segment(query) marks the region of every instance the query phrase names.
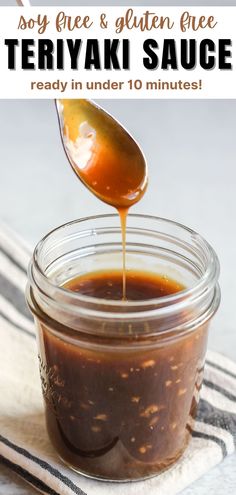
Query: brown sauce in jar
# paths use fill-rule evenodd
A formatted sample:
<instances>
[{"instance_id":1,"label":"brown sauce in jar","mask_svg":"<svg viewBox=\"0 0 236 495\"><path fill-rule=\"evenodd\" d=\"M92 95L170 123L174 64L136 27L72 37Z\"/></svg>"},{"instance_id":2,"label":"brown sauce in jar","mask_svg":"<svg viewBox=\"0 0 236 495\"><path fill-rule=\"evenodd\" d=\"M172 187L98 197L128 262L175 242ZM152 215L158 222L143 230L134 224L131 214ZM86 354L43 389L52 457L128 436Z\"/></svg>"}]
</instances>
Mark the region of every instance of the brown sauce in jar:
<instances>
[{"instance_id":1,"label":"brown sauce in jar","mask_svg":"<svg viewBox=\"0 0 236 495\"><path fill-rule=\"evenodd\" d=\"M202 379L207 332L204 325L193 332L168 343L164 342L157 345L139 348L135 345L138 329L136 322L127 330L131 337L120 346L109 340L109 327L104 329L108 338L106 348L102 342L94 345L91 335L80 341L79 336L74 343L63 339L63 331L57 332L57 321L43 323L43 317L39 327L42 353L40 361L48 431L53 444L66 463L77 470L98 477L118 480L142 478L161 471L176 460L182 453L190 436L191 425L195 414ZM95 298L120 300L122 293L122 271L92 273L80 276L66 283L64 288ZM185 288L180 284L163 276L136 271L127 271L127 299L134 301L157 298L175 293ZM158 332L158 319L152 323ZM119 333L119 323L117 322L117 333ZM101 321L96 324L101 327Z\"/></svg>"},{"instance_id":2,"label":"brown sauce in jar","mask_svg":"<svg viewBox=\"0 0 236 495\"><path fill-rule=\"evenodd\" d=\"M64 285L64 287L75 292L92 297L101 298L108 300L122 300L122 272L119 270L113 271L105 271L88 273L73 279ZM184 286L175 281L170 279L165 276L157 275L136 270L129 270L127 273L127 300L132 301L142 301L166 296L180 291L184 289Z\"/></svg>"}]
</instances>

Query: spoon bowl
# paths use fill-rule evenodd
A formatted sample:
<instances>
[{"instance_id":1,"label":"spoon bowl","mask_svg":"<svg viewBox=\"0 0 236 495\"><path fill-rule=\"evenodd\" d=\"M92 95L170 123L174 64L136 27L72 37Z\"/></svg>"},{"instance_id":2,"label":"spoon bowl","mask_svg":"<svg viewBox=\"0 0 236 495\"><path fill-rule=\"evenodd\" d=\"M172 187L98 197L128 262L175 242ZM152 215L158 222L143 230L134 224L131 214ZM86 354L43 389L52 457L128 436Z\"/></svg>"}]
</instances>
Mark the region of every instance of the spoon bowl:
<instances>
[{"instance_id":1,"label":"spoon bowl","mask_svg":"<svg viewBox=\"0 0 236 495\"><path fill-rule=\"evenodd\" d=\"M70 163L76 174L91 192L104 202L118 208L128 208L141 199L147 187L147 167L145 158L140 148L136 142L120 123L91 101L83 99L61 99L56 101L62 139L65 150Z\"/></svg>"}]
</instances>

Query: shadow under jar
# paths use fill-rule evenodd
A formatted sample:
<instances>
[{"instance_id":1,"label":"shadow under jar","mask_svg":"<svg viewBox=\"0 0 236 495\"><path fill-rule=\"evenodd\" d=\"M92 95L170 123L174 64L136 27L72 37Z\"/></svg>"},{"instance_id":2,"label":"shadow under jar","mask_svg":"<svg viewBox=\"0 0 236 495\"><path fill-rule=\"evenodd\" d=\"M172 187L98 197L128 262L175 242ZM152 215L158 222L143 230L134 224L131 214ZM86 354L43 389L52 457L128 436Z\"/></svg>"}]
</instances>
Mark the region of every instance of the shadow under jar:
<instances>
[{"instance_id":1,"label":"shadow under jar","mask_svg":"<svg viewBox=\"0 0 236 495\"><path fill-rule=\"evenodd\" d=\"M186 447L190 438L196 414L203 374L209 322L219 305L220 293L218 284L219 264L216 254L207 242L195 232L177 223L159 218L140 215L128 215L126 258L128 270L139 270L172 279L186 287L179 292L155 299L128 301L110 300L92 297L68 290L63 286L77 277L91 272L119 270L122 262L122 250L119 220L118 215L105 215L79 220L62 226L48 234L36 247L30 267L27 294L29 306L34 315L37 329L41 380L45 404L47 428L52 443L63 461L76 471L95 478L121 481L143 479L161 472L178 459Z\"/></svg>"}]
</instances>

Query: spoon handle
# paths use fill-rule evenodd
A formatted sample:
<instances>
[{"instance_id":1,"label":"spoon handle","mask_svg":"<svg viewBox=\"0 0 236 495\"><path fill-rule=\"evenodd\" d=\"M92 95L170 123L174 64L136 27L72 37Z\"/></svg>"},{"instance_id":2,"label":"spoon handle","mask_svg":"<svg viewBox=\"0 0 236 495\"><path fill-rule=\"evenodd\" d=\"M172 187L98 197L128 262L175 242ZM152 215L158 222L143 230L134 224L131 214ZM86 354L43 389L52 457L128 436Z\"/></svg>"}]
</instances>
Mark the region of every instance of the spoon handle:
<instances>
[{"instance_id":1,"label":"spoon handle","mask_svg":"<svg viewBox=\"0 0 236 495\"><path fill-rule=\"evenodd\" d=\"M28 0L16 0L17 5L19 6L28 7L26 6L31 6L30 1Z\"/></svg>"}]
</instances>

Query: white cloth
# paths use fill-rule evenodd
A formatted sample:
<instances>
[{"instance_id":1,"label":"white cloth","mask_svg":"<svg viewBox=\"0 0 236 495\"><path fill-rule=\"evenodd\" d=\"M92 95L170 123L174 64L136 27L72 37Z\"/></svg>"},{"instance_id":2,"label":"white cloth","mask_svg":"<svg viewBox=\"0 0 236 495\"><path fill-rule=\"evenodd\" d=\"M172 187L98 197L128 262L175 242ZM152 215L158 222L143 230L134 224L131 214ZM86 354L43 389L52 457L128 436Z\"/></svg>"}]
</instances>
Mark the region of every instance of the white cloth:
<instances>
[{"instance_id":1,"label":"white cloth","mask_svg":"<svg viewBox=\"0 0 236 495\"><path fill-rule=\"evenodd\" d=\"M19 474L41 492L53 495L94 495L138 495L149 494L174 495L191 483L228 455L234 453L236 442L236 364L219 354L208 351L198 416L190 444L182 458L167 471L158 476L142 482L124 483L108 483L91 480L76 474L64 466L51 446L45 428L43 403L38 368L34 325L25 303L24 292L27 279L27 268L30 252L17 236L4 227L0 227L0 361L1 365L0 388L0 461Z\"/></svg>"}]
</instances>

